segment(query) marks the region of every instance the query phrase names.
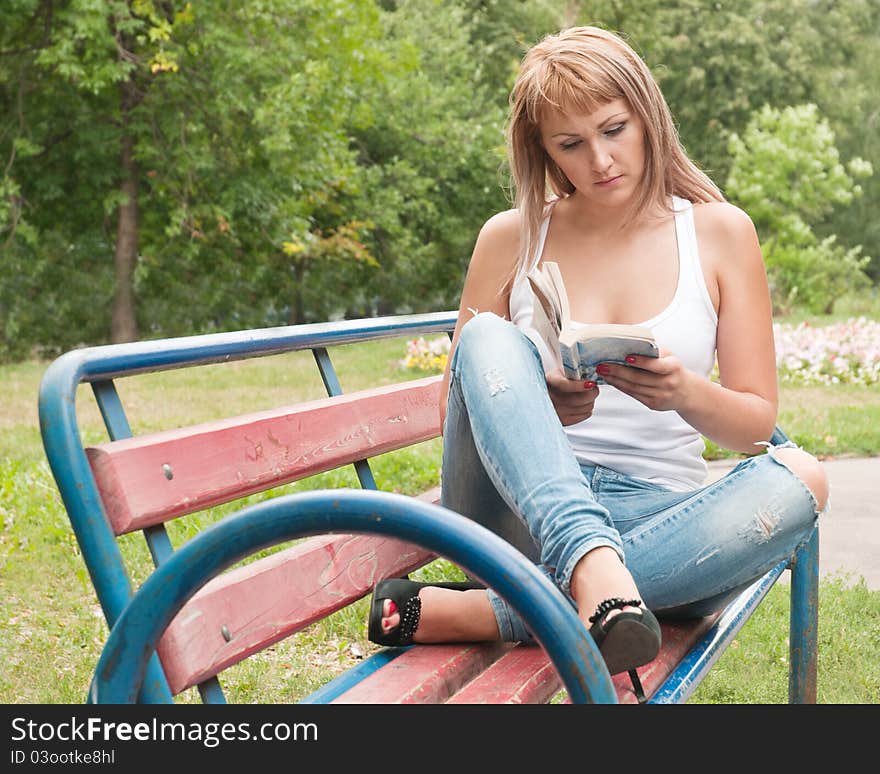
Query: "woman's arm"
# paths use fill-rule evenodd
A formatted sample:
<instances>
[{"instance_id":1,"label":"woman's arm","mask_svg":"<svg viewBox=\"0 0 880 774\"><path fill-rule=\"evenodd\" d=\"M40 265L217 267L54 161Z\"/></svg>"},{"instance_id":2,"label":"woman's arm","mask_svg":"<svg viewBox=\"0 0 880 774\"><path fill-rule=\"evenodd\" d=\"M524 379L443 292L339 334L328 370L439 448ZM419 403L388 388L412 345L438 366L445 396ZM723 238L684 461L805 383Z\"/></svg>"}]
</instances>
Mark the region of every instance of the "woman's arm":
<instances>
[{"instance_id":1,"label":"woman's arm","mask_svg":"<svg viewBox=\"0 0 880 774\"><path fill-rule=\"evenodd\" d=\"M719 317L716 344L720 383L714 383L684 368L673 354L662 351L659 359L635 358L634 368L610 365L605 379L655 410L676 410L691 426L716 443L732 450L749 453L757 451L756 443L769 440L775 426L777 411L777 385L770 296L761 250L753 224L744 212L726 202L695 207L701 253L707 252L711 269L707 276L711 294L717 296Z\"/></svg>"}]
</instances>

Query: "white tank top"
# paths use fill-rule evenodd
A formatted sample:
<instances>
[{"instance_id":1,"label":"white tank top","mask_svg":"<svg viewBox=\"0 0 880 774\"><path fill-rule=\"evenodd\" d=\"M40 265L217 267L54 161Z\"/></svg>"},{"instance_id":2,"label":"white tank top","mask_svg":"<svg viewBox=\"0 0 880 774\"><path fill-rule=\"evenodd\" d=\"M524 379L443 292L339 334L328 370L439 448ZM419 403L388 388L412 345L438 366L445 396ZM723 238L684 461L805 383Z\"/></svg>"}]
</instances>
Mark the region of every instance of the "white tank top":
<instances>
[{"instance_id":1,"label":"white tank top","mask_svg":"<svg viewBox=\"0 0 880 774\"><path fill-rule=\"evenodd\" d=\"M702 436L675 411L655 411L610 385L601 385L592 416L581 422L564 428L579 463L602 465L623 474L681 491L686 491L702 486L708 469L703 458L704 444ZM659 345L677 356L685 367L707 378L714 365L717 323L717 317L708 293L700 264L692 206L689 201L673 196L679 271L675 294L668 306L658 314L640 324L651 329ZM510 290L510 319L537 345L546 371L554 368L554 359L531 326L534 295L524 274L520 272ZM530 268L538 264L551 220L549 213L543 222Z\"/></svg>"}]
</instances>

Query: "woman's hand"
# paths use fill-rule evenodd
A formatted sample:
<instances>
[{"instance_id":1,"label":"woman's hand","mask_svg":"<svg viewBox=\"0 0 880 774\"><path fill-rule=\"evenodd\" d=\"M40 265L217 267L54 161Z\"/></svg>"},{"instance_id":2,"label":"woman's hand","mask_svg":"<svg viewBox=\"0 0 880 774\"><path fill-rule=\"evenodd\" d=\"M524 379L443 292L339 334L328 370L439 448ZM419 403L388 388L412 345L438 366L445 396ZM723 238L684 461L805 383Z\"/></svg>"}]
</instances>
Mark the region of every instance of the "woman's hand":
<instances>
[{"instance_id":1,"label":"woman's hand","mask_svg":"<svg viewBox=\"0 0 880 774\"><path fill-rule=\"evenodd\" d=\"M563 426L571 425L584 420L591 416L595 400L599 393L597 385L593 382L585 382L567 379L559 368L545 374L550 398Z\"/></svg>"},{"instance_id":2,"label":"woman's hand","mask_svg":"<svg viewBox=\"0 0 880 774\"><path fill-rule=\"evenodd\" d=\"M606 363L598 365L597 370L606 382L634 398L653 410L661 411L685 409L695 376L692 372L685 368L677 357L665 350L661 350L659 358L631 355L626 358L627 365L616 363Z\"/></svg>"}]
</instances>

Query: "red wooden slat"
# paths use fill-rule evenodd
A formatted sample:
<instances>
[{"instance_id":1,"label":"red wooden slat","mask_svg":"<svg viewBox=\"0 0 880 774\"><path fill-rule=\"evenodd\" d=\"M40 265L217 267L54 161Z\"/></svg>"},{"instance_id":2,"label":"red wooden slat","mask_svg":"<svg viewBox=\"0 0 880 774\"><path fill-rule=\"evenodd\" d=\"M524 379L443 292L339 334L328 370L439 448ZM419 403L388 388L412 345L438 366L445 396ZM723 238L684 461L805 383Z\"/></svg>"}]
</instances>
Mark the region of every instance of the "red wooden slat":
<instances>
[{"instance_id":1,"label":"red wooden slat","mask_svg":"<svg viewBox=\"0 0 880 774\"><path fill-rule=\"evenodd\" d=\"M333 703L356 704L443 703L461 687L513 646L508 643L495 642L482 644L427 645L414 647L402 654L337 698Z\"/></svg>"},{"instance_id":2,"label":"red wooden slat","mask_svg":"<svg viewBox=\"0 0 880 774\"><path fill-rule=\"evenodd\" d=\"M434 559L435 555L419 547L391 538L362 535L335 535L310 538L284 550L221 574L203 587L185 606L170 624L159 644L158 651L173 694L177 694L362 597L382 578L402 576ZM422 494L419 499L435 503L439 496L439 487Z\"/></svg>"},{"instance_id":3,"label":"red wooden slat","mask_svg":"<svg viewBox=\"0 0 880 774\"><path fill-rule=\"evenodd\" d=\"M438 650L441 646L431 645L415 647L377 671L365 681L342 696L336 701L351 703L445 702L459 704L547 703L563 686L557 672L544 651L538 645L520 645L510 650L482 670L473 671L472 678L461 682L460 690L450 695L445 684L438 691L435 686L438 677L457 654ZM716 616L674 623L662 622L663 646L657 658L638 671L646 695L650 696L663 682L697 641L714 623ZM637 704L629 676L623 673L611 677L619 702L623 704ZM420 686L421 680L427 680L427 686Z\"/></svg>"},{"instance_id":4,"label":"red wooden slat","mask_svg":"<svg viewBox=\"0 0 880 774\"><path fill-rule=\"evenodd\" d=\"M448 704L528 704L547 703L563 686L555 668L541 647L521 644L515 647L450 698Z\"/></svg>"},{"instance_id":5,"label":"red wooden slat","mask_svg":"<svg viewBox=\"0 0 880 774\"><path fill-rule=\"evenodd\" d=\"M440 433L438 405L441 378L437 376L170 431L165 431L96 446L86 449L109 520L116 534L123 534L327 470L436 437Z\"/></svg>"}]
</instances>

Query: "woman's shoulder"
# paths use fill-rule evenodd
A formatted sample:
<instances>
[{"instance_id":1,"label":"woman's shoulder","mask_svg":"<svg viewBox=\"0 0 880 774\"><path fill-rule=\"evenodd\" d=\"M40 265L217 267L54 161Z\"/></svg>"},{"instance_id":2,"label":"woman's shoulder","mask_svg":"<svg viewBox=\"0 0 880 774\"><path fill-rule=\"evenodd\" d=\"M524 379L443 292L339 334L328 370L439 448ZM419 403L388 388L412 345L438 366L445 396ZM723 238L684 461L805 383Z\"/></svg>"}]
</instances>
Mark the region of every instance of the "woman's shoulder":
<instances>
[{"instance_id":1,"label":"woman's shoulder","mask_svg":"<svg viewBox=\"0 0 880 774\"><path fill-rule=\"evenodd\" d=\"M756 229L750 217L744 210L726 201L694 204L694 219L700 257L707 280L707 287L716 286L722 294L726 288L739 288L744 279L751 278L756 282L766 282L764 262Z\"/></svg>"},{"instance_id":2,"label":"woman's shoulder","mask_svg":"<svg viewBox=\"0 0 880 774\"><path fill-rule=\"evenodd\" d=\"M518 209L510 209L493 214L483 225L480 230L474 252L474 258L492 263L497 267L498 263L509 263L517 256L520 238L520 231L521 217Z\"/></svg>"},{"instance_id":3,"label":"woman's shoulder","mask_svg":"<svg viewBox=\"0 0 880 774\"><path fill-rule=\"evenodd\" d=\"M514 208L495 213L485 221L480 231L480 237L484 236L495 239L509 240L513 239L518 241L520 233L521 215L518 209Z\"/></svg>"},{"instance_id":4,"label":"woman's shoulder","mask_svg":"<svg viewBox=\"0 0 880 774\"><path fill-rule=\"evenodd\" d=\"M749 215L739 207L727 201L695 202L693 208L695 225L699 232L715 237L721 240L738 240L744 238L752 238L755 234L755 227Z\"/></svg>"},{"instance_id":5,"label":"woman's shoulder","mask_svg":"<svg viewBox=\"0 0 880 774\"><path fill-rule=\"evenodd\" d=\"M518 210L505 210L491 216L483 225L479 232L468 267L462 298L462 308L477 308L503 315L508 313L508 284L513 275L517 259L520 234L520 218Z\"/></svg>"}]
</instances>

